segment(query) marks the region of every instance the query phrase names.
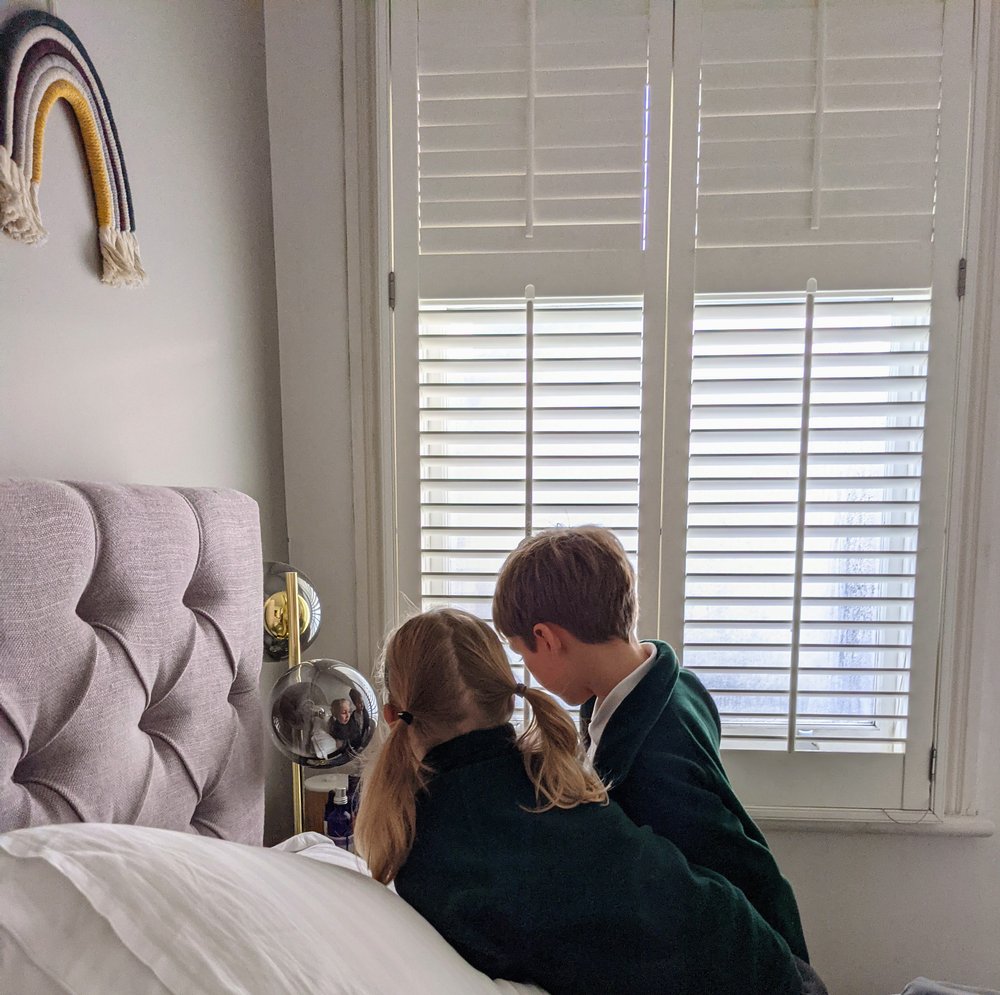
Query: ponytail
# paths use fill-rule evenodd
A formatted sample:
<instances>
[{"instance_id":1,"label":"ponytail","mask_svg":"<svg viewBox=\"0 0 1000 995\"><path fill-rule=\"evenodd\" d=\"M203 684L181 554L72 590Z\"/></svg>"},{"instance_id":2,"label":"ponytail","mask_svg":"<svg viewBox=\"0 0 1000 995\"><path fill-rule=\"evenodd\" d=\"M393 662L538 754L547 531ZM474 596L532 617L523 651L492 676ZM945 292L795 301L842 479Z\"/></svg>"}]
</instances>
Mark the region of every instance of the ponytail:
<instances>
[{"instance_id":1,"label":"ponytail","mask_svg":"<svg viewBox=\"0 0 1000 995\"><path fill-rule=\"evenodd\" d=\"M517 688L531 708L531 718L518 740L527 773L534 786L540 812L554 807L568 809L583 803L606 803L608 799L607 789L582 754L576 728L569 716L550 695L538 688Z\"/></svg>"},{"instance_id":2,"label":"ponytail","mask_svg":"<svg viewBox=\"0 0 1000 995\"><path fill-rule=\"evenodd\" d=\"M458 609L438 608L407 619L387 637L379 669L387 701L399 716L377 756L366 767L355 833L358 848L375 879L385 884L393 881L411 852L415 836L417 800L434 772L421 761L427 750L471 729L497 728L511 721L514 694L522 694L532 710L529 725L517 741L541 811L607 800L607 791L581 752L574 723L556 701L541 689L515 685L508 659L495 632L482 620Z\"/></svg>"},{"instance_id":3,"label":"ponytail","mask_svg":"<svg viewBox=\"0 0 1000 995\"><path fill-rule=\"evenodd\" d=\"M366 772L362 799L356 821L355 834L359 852L366 861L373 877L385 885L392 881L408 857L415 836L416 798L425 785L426 770L414 752L406 723L401 720L393 723L388 738L370 770Z\"/></svg>"}]
</instances>

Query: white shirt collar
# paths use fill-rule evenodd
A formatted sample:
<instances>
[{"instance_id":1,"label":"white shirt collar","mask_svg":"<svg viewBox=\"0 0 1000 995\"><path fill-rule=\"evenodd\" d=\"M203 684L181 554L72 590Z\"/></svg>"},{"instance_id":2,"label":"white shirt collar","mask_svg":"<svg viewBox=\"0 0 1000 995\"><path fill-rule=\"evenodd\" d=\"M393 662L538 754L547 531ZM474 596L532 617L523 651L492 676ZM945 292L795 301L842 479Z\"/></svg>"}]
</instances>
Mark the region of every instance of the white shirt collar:
<instances>
[{"instance_id":1,"label":"white shirt collar","mask_svg":"<svg viewBox=\"0 0 1000 995\"><path fill-rule=\"evenodd\" d=\"M612 715L626 697L640 682L652 668L657 655L657 649L655 644L642 643L643 647L647 650L647 659L617 684L604 699L600 699L596 704L588 729L590 744L588 751L588 757L593 760L601 737Z\"/></svg>"}]
</instances>

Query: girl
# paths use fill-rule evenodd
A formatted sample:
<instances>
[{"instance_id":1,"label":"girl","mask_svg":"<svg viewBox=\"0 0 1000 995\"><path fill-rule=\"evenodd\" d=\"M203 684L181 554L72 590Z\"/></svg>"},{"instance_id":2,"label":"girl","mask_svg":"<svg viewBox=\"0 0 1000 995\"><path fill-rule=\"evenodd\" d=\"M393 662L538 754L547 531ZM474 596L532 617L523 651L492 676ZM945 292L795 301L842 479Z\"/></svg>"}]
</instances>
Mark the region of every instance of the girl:
<instances>
[{"instance_id":1,"label":"girl","mask_svg":"<svg viewBox=\"0 0 1000 995\"><path fill-rule=\"evenodd\" d=\"M787 946L731 884L712 872L690 865L672 843L634 825L616 805L608 803L606 789L581 758L575 727L566 713L548 693L516 683L500 640L486 623L462 611L441 608L409 619L390 635L384 652L383 671L389 737L365 780L355 839L375 878L396 888L472 965L494 978L536 983L551 993L676 992L686 995L798 995L803 986ZM510 723L516 694L531 706L531 722L519 737Z\"/></svg>"}]
</instances>

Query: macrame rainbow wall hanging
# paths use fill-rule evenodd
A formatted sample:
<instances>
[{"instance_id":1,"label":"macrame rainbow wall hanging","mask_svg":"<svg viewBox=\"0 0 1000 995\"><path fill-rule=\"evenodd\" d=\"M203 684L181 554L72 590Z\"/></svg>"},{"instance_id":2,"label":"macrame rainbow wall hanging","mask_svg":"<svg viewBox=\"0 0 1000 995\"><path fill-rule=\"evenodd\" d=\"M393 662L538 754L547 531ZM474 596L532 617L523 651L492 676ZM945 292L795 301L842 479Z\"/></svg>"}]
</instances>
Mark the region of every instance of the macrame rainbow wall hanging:
<instances>
[{"instance_id":1,"label":"macrame rainbow wall hanging","mask_svg":"<svg viewBox=\"0 0 1000 995\"><path fill-rule=\"evenodd\" d=\"M44 133L49 114L55 102L63 98L72 107L83 141L94 195L103 268L102 282L117 286L134 286L144 282L125 161L111 108L99 76L84 46L65 22L42 11L30 10L15 15L0 28L0 229L13 239L28 243L41 243L47 236L39 211L38 193L42 175Z\"/></svg>"}]
</instances>

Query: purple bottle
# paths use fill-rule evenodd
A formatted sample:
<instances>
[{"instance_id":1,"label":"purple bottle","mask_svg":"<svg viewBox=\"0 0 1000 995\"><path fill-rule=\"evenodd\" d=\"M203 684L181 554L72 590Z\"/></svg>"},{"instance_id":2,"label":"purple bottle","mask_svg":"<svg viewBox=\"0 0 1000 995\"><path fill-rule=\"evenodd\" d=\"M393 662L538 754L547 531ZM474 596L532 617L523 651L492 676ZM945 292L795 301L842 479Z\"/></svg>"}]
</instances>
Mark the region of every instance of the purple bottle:
<instances>
[{"instance_id":1,"label":"purple bottle","mask_svg":"<svg viewBox=\"0 0 1000 995\"><path fill-rule=\"evenodd\" d=\"M326 832L336 845L347 850L351 850L353 846L353 815L348 799L346 787L339 787L329 792L325 813Z\"/></svg>"}]
</instances>

